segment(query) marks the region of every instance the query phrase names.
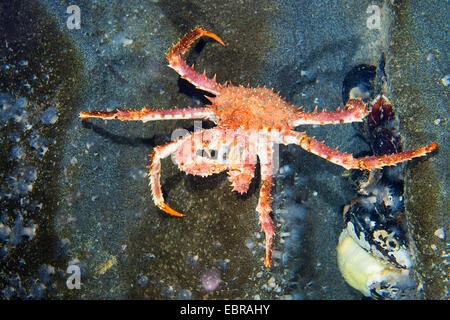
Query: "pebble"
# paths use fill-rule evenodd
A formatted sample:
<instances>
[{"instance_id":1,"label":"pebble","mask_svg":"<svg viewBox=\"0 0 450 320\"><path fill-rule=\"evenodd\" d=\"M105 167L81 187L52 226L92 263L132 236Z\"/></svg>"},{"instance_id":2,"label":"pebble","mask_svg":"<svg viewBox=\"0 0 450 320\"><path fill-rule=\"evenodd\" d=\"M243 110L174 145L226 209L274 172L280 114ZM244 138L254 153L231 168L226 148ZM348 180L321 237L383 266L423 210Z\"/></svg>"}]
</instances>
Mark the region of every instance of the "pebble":
<instances>
[{"instance_id":1,"label":"pebble","mask_svg":"<svg viewBox=\"0 0 450 320\"><path fill-rule=\"evenodd\" d=\"M275 288L276 284L275 282L275 278L273 276L268 280L268 284L267 285L269 289L271 289Z\"/></svg>"},{"instance_id":2,"label":"pebble","mask_svg":"<svg viewBox=\"0 0 450 320\"><path fill-rule=\"evenodd\" d=\"M441 228L437 229L434 233L434 235L443 240L444 238L445 240L445 230L444 232L443 228Z\"/></svg>"},{"instance_id":3,"label":"pebble","mask_svg":"<svg viewBox=\"0 0 450 320\"><path fill-rule=\"evenodd\" d=\"M126 47L132 44L133 42L133 40L132 39L124 38L122 41L123 48L124 47Z\"/></svg>"},{"instance_id":4,"label":"pebble","mask_svg":"<svg viewBox=\"0 0 450 320\"><path fill-rule=\"evenodd\" d=\"M178 294L178 300L191 300L192 298L192 292L190 290L186 289L182 289Z\"/></svg>"},{"instance_id":5,"label":"pebble","mask_svg":"<svg viewBox=\"0 0 450 320\"><path fill-rule=\"evenodd\" d=\"M145 287L149 284L149 280L148 277L142 274L138 274L136 278L136 284L141 287Z\"/></svg>"},{"instance_id":6,"label":"pebble","mask_svg":"<svg viewBox=\"0 0 450 320\"><path fill-rule=\"evenodd\" d=\"M444 86L448 86L450 82L450 75L448 74L444 76L441 80L441 81Z\"/></svg>"},{"instance_id":7,"label":"pebble","mask_svg":"<svg viewBox=\"0 0 450 320\"><path fill-rule=\"evenodd\" d=\"M58 116L55 109L52 107L48 107L50 108L45 109L43 113L41 114L40 119L43 124L53 124L57 121L58 117Z\"/></svg>"},{"instance_id":8,"label":"pebble","mask_svg":"<svg viewBox=\"0 0 450 320\"><path fill-rule=\"evenodd\" d=\"M246 240L245 241L245 246L250 250L252 250L254 247L255 246L253 241L249 239L248 239Z\"/></svg>"},{"instance_id":9,"label":"pebble","mask_svg":"<svg viewBox=\"0 0 450 320\"><path fill-rule=\"evenodd\" d=\"M11 156L15 159L20 160L24 159L26 155L24 150L21 146L17 145L14 145L11 149Z\"/></svg>"}]
</instances>

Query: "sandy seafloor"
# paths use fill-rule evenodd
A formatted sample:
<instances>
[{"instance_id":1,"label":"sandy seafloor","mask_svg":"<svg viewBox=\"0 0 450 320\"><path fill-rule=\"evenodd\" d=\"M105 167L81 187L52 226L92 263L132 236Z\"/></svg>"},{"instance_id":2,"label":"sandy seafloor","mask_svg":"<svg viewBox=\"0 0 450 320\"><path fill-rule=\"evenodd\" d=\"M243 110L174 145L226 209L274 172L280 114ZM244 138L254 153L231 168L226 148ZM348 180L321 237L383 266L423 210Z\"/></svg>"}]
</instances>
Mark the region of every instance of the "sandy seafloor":
<instances>
[{"instance_id":1,"label":"sandy seafloor","mask_svg":"<svg viewBox=\"0 0 450 320\"><path fill-rule=\"evenodd\" d=\"M211 40L202 40L185 58L199 70L217 76L218 82L272 87L294 104L313 112L315 106L332 110L343 106L343 78L354 66L365 63L377 66L384 53L388 83L385 89L401 117L405 145L410 149L437 141L440 149L433 156L407 166L407 207L412 238L416 240L419 278L423 283L420 298L448 299L449 244L448 195L448 73L449 1L422 1L418 4L393 1L147 1L6 1L0 5L1 26L0 97L1 102L0 285L0 298L63 299L361 299L363 295L349 286L339 272L336 259L336 245L343 226L342 207L357 196L345 170L292 145L279 147L280 163L272 193L273 217L276 227L272 268L264 268L264 239L255 210L260 183L257 175L245 196L232 191L225 173L201 179L179 171L169 158L163 162L162 181L166 202L186 215L182 218L170 217L153 205L148 184L147 168L152 147L168 143L176 128L194 129L194 121L150 122L93 121L85 124L77 116L83 110L140 109L144 106L160 109L203 106L205 99L166 65L165 52L184 34L198 25L219 35L227 45L223 47ZM301 128L310 135L344 151L358 155L370 150L352 124ZM81 29L68 29L66 8L75 3L81 10ZM67 268L74 265L81 269L81 289L67 288ZM367 22L372 13L366 9L373 3L380 8L380 27L369 28Z\"/></svg>"}]
</instances>

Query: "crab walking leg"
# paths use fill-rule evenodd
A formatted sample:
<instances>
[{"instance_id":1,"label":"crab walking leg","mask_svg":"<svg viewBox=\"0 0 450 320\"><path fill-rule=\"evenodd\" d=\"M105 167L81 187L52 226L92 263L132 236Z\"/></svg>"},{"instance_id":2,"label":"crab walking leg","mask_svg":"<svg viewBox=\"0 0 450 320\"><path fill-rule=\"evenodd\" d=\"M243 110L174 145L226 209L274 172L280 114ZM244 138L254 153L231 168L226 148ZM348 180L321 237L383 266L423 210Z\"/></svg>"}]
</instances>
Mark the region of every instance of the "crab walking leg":
<instances>
[{"instance_id":1,"label":"crab walking leg","mask_svg":"<svg viewBox=\"0 0 450 320\"><path fill-rule=\"evenodd\" d=\"M290 124L294 127L301 125L314 125L337 124L355 122L361 122L370 112L361 99L350 99L342 110L337 109L339 110L332 112L327 111L317 112L316 109L314 113L298 112L295 117Z\"/></svg>"},{"instance_id":2,"label":"crab walking leg","mask_svg":"<svg viewBox=\"0 0 450 320\"><path fill-rule=\"evenodd\" d=\"M182 138L176 141L171 142L163 146L159 146L155 147L153 152L150 156L151 160L150 166L147 167L150 169L149 174L151 191L154 203L162 210L171 215L176 216L182 216L184 215L174 210L167 205L164 201L160 182L161 168L161 159L165 158L175 152L185 140L185 138ZM186 136L189 137L190 135Z\"/></svg>"},{"instance_id":3,"label":"crab walking leg","mask_svg":"<svg viewBox=\"0 0 450 320\"><path fill-rule=\"evenodd\" d=\"M261 173L261 185L258 203L256 210L259 215L259 222L263 231L265 232L265 256L264 263L268 268L271 264L272 252L272 245L274 234L274 225L272 220L269 214L272 211L270 201L271 198L270 193L272 185L272 174L265 174ZM270 171L271 169L265 169Z\"/></svg>"},{"instance_id":4,"label":"crab walking leg","mask_svg":"<svg viewBox=\"0 0 450 320\"><path fill-rule=\"evenodd\" d=\"M225 45L219 37L213 33L199 28L195 28L181 39L180 39L178 43L172 47L166 55L169 62L169 67L175 70L180 76L188 81L197 88L207 91L216 95L218 95L220 91L220 85L216 83L215 78L211 79L207 78L205 74L198 73L193 68L188 66L181 56L186 52L193 42L203 36L206 36L212 38L220 43L220 44Z\"/></svg>"},{"instance_id":5,"label":"crab walking leg","mask_svg":"<svg viewBox=\"0 0 450 320\"><path fill-rule=\"evenodd\" d=\"M206 107L204 108L189 108L169 110L153 110L145 107L141 110L126 110L104 111L80 112L79 117L83 119L92 118L98 118L106 120L118 119L124 121L143 121L143 122L159 120L193 119L206 119L214 121L216 120L216 115L212 110Z\"/></svg>"},{"instance_id":6,"label":"crab walking leg","mask_svg":"<svg viewBox=\"0 0 450 320\"><path fill-rule=\"evenodd\" d=\"M272 245L274 234L274 224L269 214L272 210L270 200L271 202L271 188L273 184L272 179L273 172L272 155L273 150L270 143L267 146L267 154L263 155L258 151L258 156L260 156L261 164L261 185L258 203L256 210L259 215L259 222L263 231L265 232L265 256L264 263L266 267L270 267L272 255ZM264 159L266 155L267 159Z\"/></svg>"},{"instance_id":7,"label":"crab walking leg","mask_svg":"<svg viewBox=\"0 0 450 320\"><path fill-rule=\"evenodd\" d=\"M341 166L347 169L351 169L368 170L381 168L385 166L391 166L401 162L409 160L416 157L420 157L425 155L433 150L437 147L437 142L424 147L399 153L379 156L371 156L360 158L355 158L351 155L337 150L328 146L323 143L318 141L313 138L309 137L304 133L291 131L289 135L284 136L283 143L286 144L297 144L307 151L317 155L333 163Z\"/></svg>"}]
</instances>

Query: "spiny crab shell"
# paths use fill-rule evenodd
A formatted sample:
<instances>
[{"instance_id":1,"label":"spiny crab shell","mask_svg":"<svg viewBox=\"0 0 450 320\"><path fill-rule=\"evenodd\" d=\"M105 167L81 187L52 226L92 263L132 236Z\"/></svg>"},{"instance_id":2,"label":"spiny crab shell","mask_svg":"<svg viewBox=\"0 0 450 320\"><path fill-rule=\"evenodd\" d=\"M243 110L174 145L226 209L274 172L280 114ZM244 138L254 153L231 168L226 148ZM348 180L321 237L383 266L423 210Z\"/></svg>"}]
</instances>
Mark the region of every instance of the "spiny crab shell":
<instances>
[{"instance_id":1,"label":"spiny crab shell","mask_svg":"<svg viewBox=\"0 0 450 320\"><path fill-rule=\"evenodd\" d=\"M271 90L264 88L252 88L239 86L237 87L227 87L222 90L220 95L213 98L208 98L211 102L218 119L217 125L228 130L262 130L265 128L277 131L285 130L292 127L291 121L294 117L297 109L285 102L285 100Z\"/></svg>"}]
</instances>

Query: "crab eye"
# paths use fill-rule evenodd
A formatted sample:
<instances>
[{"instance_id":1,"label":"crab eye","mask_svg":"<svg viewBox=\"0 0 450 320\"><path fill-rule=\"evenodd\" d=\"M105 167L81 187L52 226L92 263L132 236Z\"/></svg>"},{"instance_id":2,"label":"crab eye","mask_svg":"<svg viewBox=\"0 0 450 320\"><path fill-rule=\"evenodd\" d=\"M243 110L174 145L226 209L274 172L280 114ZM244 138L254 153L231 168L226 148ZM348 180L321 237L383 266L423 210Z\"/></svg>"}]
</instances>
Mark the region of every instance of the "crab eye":
<instances>
[{"instance_id":1,"label":"crab eye","mask_svg":"<svg viewBox=\"0 0 450 320\"><path fill-rule=\"evenodd\" d=\"M211 150L198 149L196 152L196 155L201 157L208 158L212 158L211 151Z\"/></svg>"}]
</instances>

